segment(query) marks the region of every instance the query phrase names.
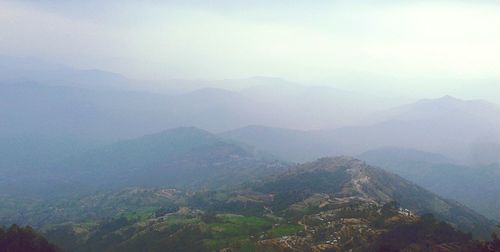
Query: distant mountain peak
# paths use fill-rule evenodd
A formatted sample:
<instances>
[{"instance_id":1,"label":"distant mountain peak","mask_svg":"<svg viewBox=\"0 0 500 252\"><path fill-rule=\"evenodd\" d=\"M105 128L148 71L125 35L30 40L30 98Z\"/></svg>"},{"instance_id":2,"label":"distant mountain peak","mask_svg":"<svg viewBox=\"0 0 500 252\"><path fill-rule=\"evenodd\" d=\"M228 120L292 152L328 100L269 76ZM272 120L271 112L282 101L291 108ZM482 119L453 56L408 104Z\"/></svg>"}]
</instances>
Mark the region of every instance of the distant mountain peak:
<instances>
[{"instance_id":1,"label":"distant mountain peak","mask_svg":"<svg viewBox=\"0 0 500 252\"><path fill-rule=\"evenodd\" d=\"M407 121L426 120L438 120L445 123L447 118L454 121L455 125L457 121L462 121L462 125L473 122L479 122L496 123L498 122L497 118L500 113L500 107L487 101L481 100L466 100L448 95L442 97L434 99L425 99L389 110L386 114L381 116L385 121L390 120L403 120Z\"/></svg>"},{"instance_id":2,"label":"distant mountain peak","mask_svg":"<svg viewBox=\"0 0 500 252\"><path fill-rule=\"evenodd\" d=\"M449 100L460 101L461 99L455 97L450 95L446 95L438 99L441 100Z\"/></svg>"},{"instance_id":3,"label":"distant mountain peak","mask_svg":"<svg viewBox=\"0 0 500 252\"><path fill-rule=\"evenodd\" d=\"M455 97L450 95L446 95L444 96L439 98L433 99L424 99L417 102L417 104L426 104L445 105L455 105L464 103L466 101Z\"/></svg>"},{"instance_id":4,"label":"distant mountain peak","mask_svg":"<svg viewBox=\"0 0 500 252\"><path fill-rule=\"evenodd\" d=\"M472 100L461 99L450 95L446 95L439 98L431 99L424 99L417 102L416 104L424 104L428 105L430 104L439 106L458 107L462 107L474 105L479 106L496 106L496 105L487 101L478 99L470 99Z\"/></svg>"}]
</instances>

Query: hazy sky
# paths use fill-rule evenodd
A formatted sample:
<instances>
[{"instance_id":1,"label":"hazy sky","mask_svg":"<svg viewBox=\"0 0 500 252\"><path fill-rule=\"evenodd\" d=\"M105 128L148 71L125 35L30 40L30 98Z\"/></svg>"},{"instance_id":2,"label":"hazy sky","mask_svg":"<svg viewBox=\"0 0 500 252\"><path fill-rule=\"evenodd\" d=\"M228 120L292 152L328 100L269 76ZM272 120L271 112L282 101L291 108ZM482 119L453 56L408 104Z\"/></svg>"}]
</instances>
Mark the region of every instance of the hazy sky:
<instances>
[{"instance_id":1,"label":"hazy sky","mask_svg":"<svg viewBox=\"0 0 500 252\"><path fill-rule=\"evenodd\" d=\"M344 89L363 90L373 93L420 94L429 96L445 94L489 98L500 97L500 32L500 5L493 1L288 1L98 1L21 1L0 0L0 53L17 56L32 56L85 68L98 68L118 72L134 78L151 79L188 78L208 79L239 78L254 76L274 76L302 82L330 84Z\"/></svg>"}]
</instances>

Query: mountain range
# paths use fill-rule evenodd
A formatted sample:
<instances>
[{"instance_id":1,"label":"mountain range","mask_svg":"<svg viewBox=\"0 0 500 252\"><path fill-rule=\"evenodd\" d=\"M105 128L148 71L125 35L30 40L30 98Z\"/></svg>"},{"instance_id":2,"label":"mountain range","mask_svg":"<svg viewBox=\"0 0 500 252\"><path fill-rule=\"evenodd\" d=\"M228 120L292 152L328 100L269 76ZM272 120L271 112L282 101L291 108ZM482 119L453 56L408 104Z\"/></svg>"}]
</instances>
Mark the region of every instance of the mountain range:
<instances>
[{"instance_id":1,"label":"mountain range","mask_svg":"<svg viewBox=\"0 0 500 252\"><path fill-rule=\"evenodd\" d=\"M222 136L252 145L288 160L305 161L326 155L354 155L374 149L389 147L395 147L413 149L441 154L460 163L469 163L473 162L488 163L499 162L496 148L489 148L488 154L481 154L486 146L495 146L499 142L500 130L498 118L500 118L500 109L495 105L482 101L466 101L446 96L442 98L433 100L425 100L377 114L377 120L383 121L361 126L344 127L328 130L315 130L307 131L273 128L262 126L253 126L236 129L222 133Z\"/></svg>"},{"instance_id":2,"label":"mountain range","mask_svg":"<svg viewBox=\"0 0 500 252\"><path fill-rule=\"evenodd\" d=\"M349 158L323 159L297 166L291 163L280 161L270 155L248 146L229 141L203 130L192 128L178 128L155 134L103 146L76 154L47 166L28 177L19 175L13 176L14 182L2 182L4 218L26 206L22 199L17 205L11 195L17 195L21 199L37 198L30 205L36 204L40 199L55 200L66 197L74 197L97 190L116 190L121 188L137 186L146 187L168 186L188 190L234 190L246 183L257 183L259 187L258 191L282 196L287 200L296 200L288 205L300 202L311 196L324 193L331 194L332 199L338 196L359 199L380 204L397 201L403 206L419 213L430 212L441 218L478 233L484 234L488 231L477 231L481 227L489 227L488 220L457 203L443 199L393 174L366 165L361 161ZM275 207L281 204L274 202ZM273 180L275 175L279 180Z\"/></svg>"},{"instance_id":3,"label":"mountain range","mask_svg":"<svg viewBox=\"0 0 500 252\"><path fill-rule=\"evenodd\" d=\"M157 85L166 87L186 82L189 87L180 92L147 92L129 87L135 84L141 86L143 82L127 79L122 76L98 70L81 70L66 66L41 62L35 59L0 57L0 65L8 65L4 78L0 79L0 115L4 120L0 121L0 137L12 139L41 138L63 138L98 144L133 138L180 126L193 126L221 134L221 136L252 145L286 160L301 162L332 155L356 155L369 150L387 147L406 148L441 154L459 163L489 164L499 162L500 140L500 109L497 105L481 100L463 100L449 96L436 99L426 99L404 105L401 100L368 96L327 87L305 86L277 78L257 77L237 80L203 81L173 80Z\"/></svg>"},{"instance_id":4,"label":"mountain range","mask_svg":"<svg viewBox=\"0 0 500 252\"><path fill-rule=\"evenodd\" d=\"M77 251L117 251L136 250L146 244L153 250L169 250L230 251L274 250L309 251L333 250L382 251L391 236L412 240L398 248L484 248L484 244L461 232L470 232L476 237L488 237L494 229L493 219L500 219L497 181L500 177L500 107L484 100L463 100L449 96L403 104L399 99L366 96L329 87L304 86L278 78L256 77L246 79L213 81L193 80L170 80L157 87L165 88L159 92L137 90L142 82L101 70L83 70L26 58L0 57L0 165L0 224L18 223L35 226L55 244Z\"/></svg>"},{"instance_id":5,"label":"mountain range","mask_svg":"<svg viewBox=\"0 0 500 252\"><path fill-rule=\"evenodd\" d=\"M0 136L10 137L35 135L80 138L106 139L112 141L150 134L169 128L184 126L193 126L216 132L224 131L249 125L267 125L275 127L284 127L312 129L337 127L343 125L347 125L359 120L360 114L367 115L378 108L388 108L397 102L387 98L371 97L327 87L308 87L278 78L258 77L212 81L194 80L169 80L152 84L145 81L129 79L121 75L96 69L80 69L69 66L47 62L34 58L18 58L0 55L0 100L1 116L6 119L0 122ZM164 90L144 88L154 86ZM171 87L178 87L182 90L172 90ZM363 106L359 101L364 101Z\"/></svg>"},{"instance_id":6,"label":"mountain range","mask_svg":"<svg viewBox=\"0 0 500 252\"><path fill-rule=\"evenodd\" d=\"M51 220L51 224L42 227L43 233L52 243L74 251L133 251L139 248L155 251L162 249L208 251L227 249L239 251L282 251L286 248L301 251L333 249L360 251L388 251L372 249L384 235L400 236L410 240L399 245L405 247L426 246L481 247L480 243L474 243L469 236L454 229L471 232L477 237L485 237L494 229L494 223L456 202L444 199L398 176L349 157L321 158L313 162L290 167L288 171L280 173L242 185L239 189L187 192L180 190L164 188L134 188L85 196L75 200L68 204L67 200L54 203L31 214ZM66 217L78 222L65 222ZM446 220L448 224L436 221L433 216L438 220ZM86 217L80 219L82 211Z\"/></svg>"}]
</instances>

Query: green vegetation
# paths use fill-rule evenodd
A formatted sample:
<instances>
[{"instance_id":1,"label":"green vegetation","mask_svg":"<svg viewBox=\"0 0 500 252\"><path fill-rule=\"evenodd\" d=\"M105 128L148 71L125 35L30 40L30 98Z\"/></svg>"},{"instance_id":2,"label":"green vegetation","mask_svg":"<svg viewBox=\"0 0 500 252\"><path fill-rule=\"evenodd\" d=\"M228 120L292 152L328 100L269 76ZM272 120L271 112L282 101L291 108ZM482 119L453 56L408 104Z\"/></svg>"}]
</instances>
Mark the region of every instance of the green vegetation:
<instances>
[{"instance_id":1,"label":"green vegetation","mask_svg":"<svg viewBox=\"0 0 500 252\"><path fill-rule=\"evenodd\" d=\"M273 227L271 231L269 233L272 238L277 238L285 236L296 235L298 232L303 230L303 227L299 225L293 224L277 224L277 225Z\"/></svg>"},{"instance_id":2,"label":"green vegetation","mask_svg":"<svg viewBox=\"0 0 500 252\"><path fill-rule=\"evenodd\" d=\"M125 217L106 221L96 226L86 226L90 229L84 233L90 234L84 241L73 238L74 245L66 242L72 238L64 237L69 233L76 234L77 230L85 227L75 225L58 227L50 231L46 234L57 243L62 244L66 241L64 248L74 251L83 251L87 250L100 251L104 250L111 251L136 251L131 248L138 248L145 245L155 251L153 248L161 248L184 249L189 248L207 251L212 251L228 247L235 248L239 251L256 251L256 239L259 235L267 233L279 233L288 234L297 228L291 225L283 226L283 228L272 228L276 223L266 217L235 215L237 214L219 214L210 216L194 214L174 214L158 219L128 221Z\"/></svg>"},{"instance_id":3,"label":"green vegetation","mask_svg":"<svg viewBox=\"0 0 500 252\"><path fill-rule=\"evenodd\" d=\"M410 247L419 247L461 246L481 249L496 246L498 238L490 243L474 241L471 236L457 231L446 223L437 221L432 217L425 215L419 218L419 213L413 210L434 209L435 205L449 207L448 213L458 219L472 220L474 215L396 176L365 165L361 162L351 159L342 158L338 159L326 159L300 166L298 170L245 186L237 190L207 190L191 192L162 188L131 188L119 191L101 192L57 203L44 209L43 214L47 220L39 227L47 239L66 251L82 252L91 251L121 252L148 251L217 251L227 249L234 251L358 251L402 250ZM438 212L436 218L441 219L442 213ZM403 197L403 203L395 200ZM413 207L411 211L404 208Z\"/></svg>"},{"instance_id":4,"label":"green vegetation","mask_svg":"<svg viewBox=\"0 0 500 252\"><path fill-rule=\"evenodd\" d=\"M250 238L259 234L259 233L267 230L271 227L271 223L267 220L262 218L251 216L246 216L228 214L218 215L217 214L215 222L208 224L211 239L205 239L204 242L207 250L215 250L227 247L235 248L240 251L255 251L255 244Z\"/></svg>"},{"instance_id":5,"label":"green vegetation","mask_svg":"<svg viewBox=\"0 0 500 252\"><path fill-rule=\"evenodd\" d=\"M132 212L128 212L123 214L123 218L124 217L129 220L136 220L143 221L148 219L154 216L157 211L159 211L159 208L153 207L148 207L146 208L141 208L136 210Z\"/></svg>"}]
</instances>

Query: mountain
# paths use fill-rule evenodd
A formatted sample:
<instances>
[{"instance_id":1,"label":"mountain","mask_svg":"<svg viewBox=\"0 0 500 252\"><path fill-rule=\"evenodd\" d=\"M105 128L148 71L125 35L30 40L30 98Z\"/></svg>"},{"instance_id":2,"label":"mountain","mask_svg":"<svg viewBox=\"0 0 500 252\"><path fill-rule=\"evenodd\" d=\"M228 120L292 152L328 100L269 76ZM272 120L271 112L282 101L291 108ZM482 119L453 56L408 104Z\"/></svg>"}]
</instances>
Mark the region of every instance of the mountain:
<instances>
[{"instance_id":1,"label":"mountain","mask_svg":"<svg viewBox=\"0 0 500 252\"><path fill-rule=\"evenodd\" d=\"M38 166L30 164L22 169L6 172L6 176L0 179L0 220L14 220L8 223L23 223L28 220L29 213L37 206L41 209L48 209L61 199L70 199L91 192L125 188L134 186L182 188L189 190L223 188L233 188L250 179L256 179L286 170L290 165L277 160L270 155L257 151L252 148L222 139L206 131L195 128L176 128L155 134L102 146L71 154L67 157ZM36 216L37 223L49 220L40 220L41 216L46 216L48 212L40 211Z\"/></svg>"},{"instance_id":2,"label":"mountain","mask_svg":"<svg viewBox=\"0 0 500 252\"><path fill-rule=\"evenodd\" d=\"M196 126L213 130L223 130L255 123L266 123L278 122L278 112L267 110L267 106L259 104L236 93L218 89L206 89L194 91L186 94L171 96L140 92L109 89L93 89L65 86L56 86L33 82L0 83L0 116L5 119L0 122L0 137L55 137L78 138L111 142L121 139L131 138L160 131L165 128L184 126Z\"/></svg>"},{"instance_id":3,"label":"mountain","mask_svg":"<svg viewBox=\"0 0 500 252\"><path fill-rule=\"evenodd\" d=\"M285 168L285 164L245 146L226 141L206 131L191 127L181 127L135 139L119 142L90 151L70 158L58 165L59 174L83 184L96 186L100 188L123 186L153 186L200 187L211 187L232 186L238 184L244 179L268 175Z\"/></svg>"},{"instance_id":4,"label":"mountain","mask_svg":"<svg viewBox=\"0 0 500 252\"><path fill-rule=\"evenodd\" d=\"M34 82L55 86L68 86L81 88L118 89L133 89L133 81L119 74L114 73L97 69L79 69L66 65L50 62L34 57L15 57L4 55L0 55L0 83L11 83Z\"/></svg>"},{"instance_id":5,"label":"mountain","mask_svg":"<svg viewBox=\"0 0 500 252\"><path fill-rule=\"evenodd\" d=\"M373 149L382 147L393 146L408 148L443 154L458 161L467 163L476 162L482 159L477 157L478 153L477 149L482 147L486 144L500 143L500 106L481 100L463 100L449 96L440 98L421 100L415 103L399 107L374 115L379 122L371 126L347 128L336 132L337 135L345 135L345 139L357 135L358 139L354 138L351 147L359 152L368 151L360 146L354 146L358 140L364 139L364 146L368 145ZM500 162L491 157L495 155L490 152L488 161L493 162ZM493 148L492 151L496 153L497 149Z\"/></svg>"},{"instance_id":6,"label":"mountain","mask_svg":"<svg viewBox=\"0 0 500 252\"><path fill-rule=\"evenodd\" d=\"M61 202L42 208L51 220L60 220L41 229L50 241L61 247L75 251L135 251L139 250L158 251L325 251L398 251L411 248L415 251L438 250L445 248L449 251L487 251L488 243L471 240L471 236L454 229L456 227L480 237L488 237L494 226L492 222L460 204L441 198L398 176L349 157L325 158L299 165L287 171L244 184L240 187L220 190L205 190L190 192L163 188L145 189L137 188L85 196L73 203ZM78 214L83 208L85 213L104 213L107 218L83 217ZM77 222L60 222L65 218L74 218Z\"/></svg>"},{"instance_id":7,"label":"mountain","mask_svg":"<svg viewBox=\"0 0 500 252\"><path fill-rule=\"evenodd\" d=\"M408 121L421 120L441 117L444 115L457 116L461 114L463 116L471 116L479 118L484 121L494 124L500 124L500 119L496 115L500 114L500 107L487 101L481 100L464 100L449 96L445 96L437 99L424 99L417 102L399 107L383 112L377 116L385 118L384 120L410 120ZM384 117L380 115L385 114Z\"/></svg>"},{"instance_id":8,"label":"mountain","mask_svg":"<svg viewBox=\"0 0 500 252\"><path fill-rule=\"evenodd\" d=\"M399 203L402 207L420 215L430 213L441 219L451 223L459 229L471 232L486 237L490 234L494 227L494 223L488 219L468 208L456 202L442 198L392 173L368 165L362 161L348 157L338 157L336 158L322 158L318 160L300 165L284 174L276 176L272 179L254 187L259 193L274 194L275 210L298 211L303 211L315 204L319 208L345 201L359 201L383 204L395 201Z\"/></svg>"},{"instance_id":9,"label":"mountain","mask_svg":"<svg viewBox=\"0 0 500 252\"><path fill-rule=\"evenodd\" d=\"M0 55L0 117L5 118L0 123L0 137L22 137L33 136L105 139L109 142L154 133L166 128L185 126L195 126L216 131L226 130L251 124L271 124L281 122L275 118L282 112L237 93L221 89L207 88L209 83L203 82L195 88L181 93L170 94L158 91L163 86L178 86L182 84L174 80L164 83L151 83L147 81L133 80L118 74L97 69L80 69L35 58Z\"/></svg>"},{"instance_id":10,"label":"mountain","mask_svg":"<svg viewBox=\"0 0 500 252\"><path fill-rule=\"evenodd\" d=\"M388 99L368 97L327 87L309 87L278 78L260 77L209 81L197 80L169 80L161 82L134 80L118 74L98 69L82 69L50 62L35 58L10 57L0 55L0 115L7 120L0 122L0 137L24 136L36 134L45 136L92 137L99 139L117 140L153 133L165 128L185 126L194 126L218 132L251 125L262 125L308 129L328 128L349 125L378 108L387 108Z\"/></svg>"},{"instance_id":11,"label":"mountain","mask_svg":"<svg viewBox=\"0 0 500 252\"><path fill-rule=\"evenodd\" d=\"M409 148L441 154L461 162L470 162L470 146L486 141L491 142L500 142L499 124L495 120L500 117L500 111L492 105L474 101L464 101L446 97L441 99L421 101L411 105L391 111L397 111L396 115L390 117L382 122L367 126L350 127L329 131L323 133L344 147L346 151L353 153L360 153L372 149L387 147Z\"/></svg>"},{"instance_id":12,"label":"mountain","mask_svg":"<svg viewBox=\"0 0 500 252\"><path fill-rule=\"evenodd\" d=\"M500 220L500 197L498 193L500 187L497 182L500 178L500 166L496 165L482 165L470 166L458 165L440 155L412 150L386 149L379 149L366 152L357 157L364 160L370 164L378 166L395 173L437 194L460 202L489 218Z\"/></svg>"},{"instance_id":13,"label":"mountain","mask_svg":"<svg viewBox=\"0 0 500 252\"><path fill-rule=\"evenodd\" d=\"M185 126L194 126L214 131L223 131L252 124L285 125L291 124L296 118L284 109L251 99L238 93L226 90L213 88L205 88L187 93L172 95L104 88L94 88L66 85L55 85L29 81L30 82L12 82L0 83L0 116L5 119L0 122L0 137L65 137L112 141L136 137L157 132L165 128Z\"/></svg>"},{"instance_id":14,"label":"mountain","mask_svg":"<svg viewBox=\"0 0 500 252\"><path fill-rule=\"evenodd\" d=\"M330 86L321 86L309 83L303 84L279 78L259 76L241 79L229 79L209 81L198 81L199 88L216 87L238 93L245 100L250 100L257 104L265 105L264 109L257 111L261 114L267 114L273 111L277 117L267 119L265 123L254 122L246 125L266 125L272 127L284 127L298 129L311 129L334 128L354 124L370 114L379 110L391 108L393 106L402 104L402 100L389 97L378 97L337 89ZM194 81L171 80L175 83L181 82L183 86L193 86ZM168 80L166 85L170 85ZM279 120L270 120L279 118Z\"/></svg>"},{"instance_id":15,"label":"mountain","mask_svg":"<svg viewBox=\"0 0 500 252\"><path fill-rule=\"evenodd\" d=\"M472 240L471 236L456 230L449 225L436 219L431 215L419 216L392 203L381 205L365 202L347 201L324 205L320 208L312 208L298 219L286 214L272 213L268 207L264 215L256 211L252 212L252 207L258 199L255 194L252 201L246 201L243 208L234 208L235 200L227 197L229 192L200 192L190 196L183 193L165 189L135 189L113 193L123 200L129 197L129 203L137 198L137 193L148 198L160 198L164 201L172 197L181 197L180 201L172 201L174 206L167 208L140 200L148 206L134 210L116 211L116 217L105 219L84 219L79 222L69 222L53 225L43 229L45 237L65 250L78 251L243 251L379 251L401 251L406 248L412 248L415 252L445 248L449 251L497 251L486 249L498 247L498 241L488 243ZM62 206L59 212L64 212L72 209ZM199 201L206 201L208 205L200 206ZM92 204L82 202L86 206L92 208Z\"/></svg>"},{"instance_id":16,"label":"mountain","mask_svg":"<svg viewBox=\"0 0 500 252\"><path fill-rule=\"evenodd\" d=\"M374 114L375 119L369 123L365 122L361 125L331 129L304 131L299 131L258 126L239 128L223 133L224 137L251 144L283 158L296 161L309 161L325 155L354 155L375 149L393 147L401 149L414 149L427 152L437 153L461 163L479 163L488 164L500 162L499 156L500 130L500 108L493 104L482 101L465 101L450 97L446 97L438 99L423 100L416 103Z\"/></svg>"},{"instance_id":17,"label":"mountain","mask_svg":"<svg viewBox=\"0 0 500 252\"><path fill-rule=\"evenodd\" d=\"M10 209L20 211L25 206L48 200L57 199L61 197L68 197L91 191L109 189L115 189L132 186L167 186L185 188L212 188L233 187L248 179L269 175L287 168L288 164L277 160L269 155L246 146L222 139L206 131L195 128L184 127L171 129L163 132L129 140L121 141L89 149L83 149L65 144L67 150L62 151L61 157L51 160L49 156L44 159L46 163L32 164L43 159L33 155L34 160L20 163L7 159L8 164L18 164L16 168L5 167L5 177L0 179L2 205L6 211ZM51 149L39 154L47 153L51 154ZM53 151L61 150L51 146Z\"/></svg>"}]
</instances>

